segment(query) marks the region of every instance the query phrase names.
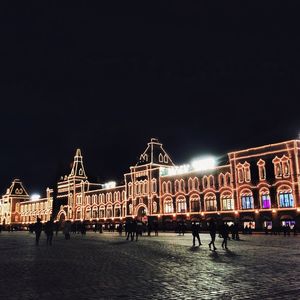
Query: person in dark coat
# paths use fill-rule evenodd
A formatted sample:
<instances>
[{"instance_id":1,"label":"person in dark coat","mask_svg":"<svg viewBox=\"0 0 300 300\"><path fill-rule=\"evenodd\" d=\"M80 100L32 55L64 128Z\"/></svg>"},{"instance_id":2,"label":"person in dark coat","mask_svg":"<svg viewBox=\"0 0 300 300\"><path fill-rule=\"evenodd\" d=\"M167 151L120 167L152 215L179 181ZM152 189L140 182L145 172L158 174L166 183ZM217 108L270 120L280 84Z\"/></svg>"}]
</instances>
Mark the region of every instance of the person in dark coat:
<instances>
[{"instance_id":1,"label":"person in dark coat","mask_svg":"<svg viewBox=\"0 0 300 300\"><path fill-rule=\"evenodd\" d=\"M42 226L41 219L39 218L37 218L37 221L34 226L34 229L36 237L36 245L39 245L39 241L42 230Z\"/></svg>"},{"instance_id":2,"label":"person in dark coat","mask_svg":"<svg viewBox=\"0 0 300 300\"><path fill-rule=\"evenodd\" d=\"M118 227L117 228L118 231L120 236L122 236L123 227L122 223L119 223Z\"/></svg>"},{"instance_id":3,"label":"person in dark coat","mask_svg":"<svg viewBox=\"0 0 300 300\"><path fill-rule=\"evenodd\" d=\"M227 242L229 234L229 226L226 224L222 224L221 228L220 229L220 233L223 239L222 246L222 248L227 250L228 249L227 246Z\"/></svg>"},{"instance_id":4,"label":"person in dark coat","mask_svg":"<svg viewBox=\"0 0 300 300\"><path fill-rule=\"evenodd\" d=\"M216 236L217 228L216 224L214 220L211 220L209 223L208 229L211 237L211 242L209 244L209 248L211 251L211 246L213 246L213 249L214 251L218 249L215 246L215 240Z\"/></svg>"},{"instance_id":5,"label":"person in dark coat","mask_svg":"<svg viewBox=\"0 0 300 300\"><path fill-rule=\"evenodd\" d=\"M47 245L52 245L53 233L54 230L53 229L54 225L53 227L53 221L51 218L50 220L46 222L44 230L47 238Z\"/></svg>"},{"instance_id":6,"label":"person in dark coat","mask_svg":"<svg viewBox=\"0 0 300 300\"><path fill-rule=\"evenodd\" d=\"M191 227L193 238L193 247L195 247L195 239L197 238L199 245L199 246L202 245L200 239L199 232L200 228L199 225L196 224L196 222L193 222Z\"/></svg>"},{"instance_id":7,"label":"person in dark coat","mask_svg":"<svg viewBox=\"0 0 300 300\"><path fill-rule=\"evenodd\" d=\"M154 222L154 228L155 236L158 236L158 222Z\"/></svg>"}]
</instances>

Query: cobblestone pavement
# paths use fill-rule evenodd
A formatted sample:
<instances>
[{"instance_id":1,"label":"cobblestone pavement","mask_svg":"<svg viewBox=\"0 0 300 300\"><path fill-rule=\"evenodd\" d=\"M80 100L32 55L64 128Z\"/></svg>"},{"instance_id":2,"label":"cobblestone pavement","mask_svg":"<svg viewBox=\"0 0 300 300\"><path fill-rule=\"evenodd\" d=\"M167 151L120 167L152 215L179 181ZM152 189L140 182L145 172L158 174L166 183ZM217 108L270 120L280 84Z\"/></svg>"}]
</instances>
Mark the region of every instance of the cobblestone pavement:
<instances>
[{"instance_id":1,"label":"cobblestone pavement","mask_svg":"<svg viewBox=\"0 0 300 300\"><path fill-rule=\"evenodd\" d=\"M85 236L73 235L70 240L65 240L60 232L54 239L52 247L46 245L45 237L42 236L40 246L34 246L34 235L27 232L1 232L0 237L0 268L1 272L0 287L0 299L150 299L300 299L300 287L299 283L300 273L300 235L294 237L255 235L241 236L242 241L229 241L228 246L230 251L221 250L221 239L217 239L217 251L213 252L208 249L209 236L205 233L201 235L203 245L199 248L191 248L191 234L187 234L183 237L172 233L163 233L158 237L143 237L137 242L129 242L115 233L89 233Z\"/></svg>"}]
</instances>

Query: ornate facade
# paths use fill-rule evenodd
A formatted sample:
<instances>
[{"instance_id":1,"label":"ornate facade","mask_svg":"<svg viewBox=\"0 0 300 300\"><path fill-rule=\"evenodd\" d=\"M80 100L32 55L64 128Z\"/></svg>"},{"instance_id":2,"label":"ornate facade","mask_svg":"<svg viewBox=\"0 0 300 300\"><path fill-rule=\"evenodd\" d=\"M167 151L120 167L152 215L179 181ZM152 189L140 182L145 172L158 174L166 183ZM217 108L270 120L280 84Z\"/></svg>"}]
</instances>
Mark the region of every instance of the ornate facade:
<instances>
[{"instance_id":1,"label":"ornate facade","mask_svg":"<svg viewBox=\"0 0 300 300\"><path fill-rule=\"evenodd\" d=\"M70 174L62 177L58 183L57 199L60 204L57 220L119 222L125 219L140 216L146 217L149 221L156 219L161 223L166 223L182 219L187 220L198 220L205 225L207 220L213 217L228 222L239 222L260 229L266 226L277 226L281 223L300 224L300 169L299 160L300 140L294 140L228 153L227 163L212 168L197 170L182 168L183 172L167 172L174 169L175 165L161 143L156 139L151 139L136 165L130 167L130 171L124 175L124 185L91 183L86 175L80 150L77 149ZM49 219L52 211L52 204L51 191L47 189L47 197L36 202L30 200L20 181L16 180L1 199L1 222L12 223L29 223L35 221L35 216L41 216L45 220ZM17 188L23 190L24 194L16 194Z\"/></svg>"}]
</instances>

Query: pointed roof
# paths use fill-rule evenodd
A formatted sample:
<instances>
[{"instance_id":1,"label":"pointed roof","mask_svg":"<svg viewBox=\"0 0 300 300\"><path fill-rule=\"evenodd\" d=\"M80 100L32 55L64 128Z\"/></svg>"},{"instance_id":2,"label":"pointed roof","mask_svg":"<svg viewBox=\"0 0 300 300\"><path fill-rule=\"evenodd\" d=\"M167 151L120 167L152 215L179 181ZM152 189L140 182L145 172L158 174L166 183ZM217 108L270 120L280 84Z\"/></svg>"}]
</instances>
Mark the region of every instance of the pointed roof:
<instances>
[{"instance_id":1,"label":"pointed roof","mask_svg":"<svg viewBox=\"0 0 300 300\"><path fill-rule=\"evenodd\" d=\"M144 152L140 155L140 159L138 163L136 165L150 164L154 164L166 166L174 166L174 164L171 159L167 152L163 149L163 145L155 138L151 138L150 142L146 145L148 145Z\"/></svg>"},{"instance_id":2,"label":"pointed roof","mask_svg":"<svg viewBox=\"0 0 300 300\"><path fill-rule=\"evenodd\" d=\"M83 180L81 179L87 179L83 163L83 158L81 154L81 150L78 148L74 157L74 160L72 166L71 172L68 177L69 179L72 178Z\"/></svg>"},{"instance_id":3,"label":"pointed roof","mask_svg":"<svg viewBox=\"0 0 300 300\"><path fill-rule=\"evenodd\" d=\"M28 197L29 199L29 196L21 181L18 179L14 179L12 182L11 186L7 189L6 195L10 196L11 197L23 197L21 198Z\"/></svg>"}]
</instances>

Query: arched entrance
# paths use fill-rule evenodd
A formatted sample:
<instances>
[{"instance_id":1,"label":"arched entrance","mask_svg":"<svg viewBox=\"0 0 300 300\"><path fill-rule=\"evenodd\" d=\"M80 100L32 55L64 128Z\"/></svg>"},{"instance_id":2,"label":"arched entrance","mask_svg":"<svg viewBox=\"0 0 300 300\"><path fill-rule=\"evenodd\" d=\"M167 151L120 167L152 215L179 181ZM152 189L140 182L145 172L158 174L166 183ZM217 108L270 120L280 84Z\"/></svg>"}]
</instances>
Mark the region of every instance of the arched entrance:
<instances>
[{"instance_id":1,"label":"arched entrance","mask_svg":"<svg viewBox=\"0 0 300 300\"><path fill-rule=\"evenodd\" d=\"M136 215L139 217L141 217L141 218L146 216L147 214L147 207L144 205L140 205L142 206L137 207L136 211Z\"/></svg>"}]
</instances>

